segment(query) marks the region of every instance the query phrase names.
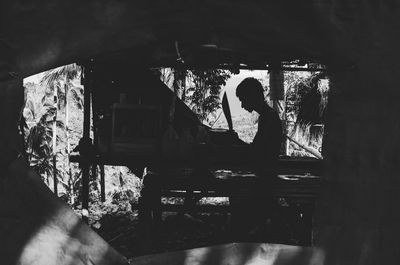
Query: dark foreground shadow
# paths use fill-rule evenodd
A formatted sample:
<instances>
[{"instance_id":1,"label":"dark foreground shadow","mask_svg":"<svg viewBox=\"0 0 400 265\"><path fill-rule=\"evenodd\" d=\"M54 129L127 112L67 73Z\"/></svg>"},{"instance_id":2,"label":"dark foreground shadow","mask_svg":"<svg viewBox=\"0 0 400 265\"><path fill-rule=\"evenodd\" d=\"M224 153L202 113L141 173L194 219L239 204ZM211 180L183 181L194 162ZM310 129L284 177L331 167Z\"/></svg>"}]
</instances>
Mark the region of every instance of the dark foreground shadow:
<instances>
[{"instance_id":1,"label":"dark foreground shadow","mask_svg":"<svg viewBox=\"0 0 400 265\"><path fill-rule=\"evenodd\" d=\"M234 265L249 265L253 264L274 265L293 265L324 264L324 255L316 249L305 247L276 244L258 243L231 243L229 244L206 247L174 252L137 257L130 260L130 264L140 265L149 264L156 265L161 264L200 265L221 265L225 264Z\"/></svg>"},{"instance_id":2,"label":"dark foreground shadow","mask_svg":"<svg viewBox=\"0 0 400 265\"><path fill-rule=\"evenodd\" d=\"M69 206L56 197L22 159L13 162L9 167L7 172L2 172L0 182L0 263L6 265L10 264L49 265L101 264L105 265L114 264L127 264L126 260L112 248L99 236L86 225L73 211Z\"/></svg>"}]
</instances>

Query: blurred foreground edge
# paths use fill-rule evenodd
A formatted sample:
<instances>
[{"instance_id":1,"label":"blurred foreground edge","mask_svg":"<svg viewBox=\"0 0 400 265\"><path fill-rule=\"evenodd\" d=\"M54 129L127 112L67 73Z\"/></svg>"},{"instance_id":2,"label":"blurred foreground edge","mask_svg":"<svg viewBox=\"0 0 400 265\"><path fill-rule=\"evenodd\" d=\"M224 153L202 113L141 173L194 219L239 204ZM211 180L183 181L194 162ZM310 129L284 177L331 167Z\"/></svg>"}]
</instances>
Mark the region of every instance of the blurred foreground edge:
<instances>
[{"instance_id":1,"label":"blurred foreground edge","mask_svg":"<svg viewBox=\"0 0 400 265\"><path fill-rule=\"evenodd\" d=\"M174 264L187 265L219 264L240 265L254 265L258 264L269 265L298 265L313 264L315 265L324 263L324 253L314 248L278 244L258 243L231 243L229 244L219 245L172 252L137 257L130 260L130 264L141 265L170 265Z\"/></svg>"},{"instance_id":2,"label":"blurred foreground edge","mask_svg":"<svg viewBox=\"0 0 400 265\"><path fill-rule=\"evenodd\" d=\"M87 226L81 219L69 206L54 195L23 159L17 159L10 165L0 181L0 264L5 265L11 264L26 265L74 265L78 264L115 265L128 264L127 260L106 243L103 239Z\"/></svg>"}]
</instances>

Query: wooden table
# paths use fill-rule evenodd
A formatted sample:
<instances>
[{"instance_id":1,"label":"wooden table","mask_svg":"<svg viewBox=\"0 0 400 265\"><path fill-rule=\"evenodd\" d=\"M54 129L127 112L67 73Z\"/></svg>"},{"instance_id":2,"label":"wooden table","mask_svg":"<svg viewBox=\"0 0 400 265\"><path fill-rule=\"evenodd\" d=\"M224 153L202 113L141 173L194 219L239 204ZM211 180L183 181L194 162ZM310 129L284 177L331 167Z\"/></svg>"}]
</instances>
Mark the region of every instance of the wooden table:
<instances>
[{"instance_id":1,"label":"wooden table","mask_svg":"<svg viewBox=\"0 0 400 265\"><path fill-rule=\"evenodd\" d=\"M320 186L320 177L309 175L280 175L275 181L263 181L250 171L236 170L220 170L197 172L192 169L184 169L178 170L176 169L171 172L165 172L162 174L150 173L144 177L144 186L140 200L140 215L141 223L147 224L147 231L153 235L149 241L157 241L157 228L161 221L162 211L178 211L187 210L187 204L179 205L162 203L160 199L167 197L184 197L188 198L194 195L198 199L205 197L224 197L253 198L258 201L267 200L275 200L282 199L288 202L297 212L301 213L301 225L304 230L300 244L305 245L310 245L311 241L312 219L315 202ZM232 209L230 204L226 205L195 205L195 212L221 212L230 213Z\"/></svg>"},{"instance_id":2,"label":"wooden table","mask_svg":"<svg viewBox=\"0 0 400 265\"><path fill-rule=\"evenodd\" d=\"M192 166L193 163L182 163L182 161L177 161L173 160L169 161L165 161L159 158L140 156L133 156L125 154L113 154L99 154L91 156L88 163L92 165L100 165L102 169L101 172L100 183L102 198L103 202L105 199L105 186L104 165L127 166L131 169L136 168L152 167L153 166L158 167L168 165L169 168L174 168L178 169L183 167L181 165ZM278 161L278 173L289 175L304 175L309 174L317 176L321 176L323 172L322 160L307 158L299 158L281 157ZM240 163L226 158L225 161L214 161L210 166L217 168L227 168L234 169L232 165ZM79 155L72 155L69 162L82 163L84 159ZM88 194L83 194L84 197L88 197ZM141 177L140 173L138 177ZM171 174L176 176L177 174Z\"/></svg>"}]
</instances>

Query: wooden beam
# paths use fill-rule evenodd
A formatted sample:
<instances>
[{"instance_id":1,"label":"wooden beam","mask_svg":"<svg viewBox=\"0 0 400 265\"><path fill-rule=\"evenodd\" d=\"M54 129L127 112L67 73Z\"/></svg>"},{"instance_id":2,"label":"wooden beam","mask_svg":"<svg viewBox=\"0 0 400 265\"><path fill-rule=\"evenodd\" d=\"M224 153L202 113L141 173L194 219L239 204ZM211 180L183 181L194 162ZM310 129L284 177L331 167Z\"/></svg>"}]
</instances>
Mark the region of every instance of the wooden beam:
<instances>
[{"instance_id":1,"label":"wooden beam","mask_svg":"<svg viewBox=\"0 0 400 265\"><path fill-rule=\"evenodd\" d=\"M91 91L93 83L92 76L93 69L92 69L90 64L86 64L83 68L84 99L84 109L83 132L83 136L80 142L80 153L82 157L81 163L82 173L82 218L87 224L89 213L89 181L91 157L92 140L90 138L90 127L91 95Z\"/></svg>"},{"instance_id":2,"label":"wooden beam","mask_svg":"<svg viewBox=\"0 0 400 265\"><path fill-rule=\"evenodd\" d=\"M259 65L254 66L244 65L237 66L227 65L211 65L207 66L203 65L196 65L192 64L190 65L184 65L185 70L186 69L221 69L230 70L234 69L245 70L264 70L269 71L270 67L266 65L265 66ZM292 67L282 66L281 70L289 72L325 72L328 70L325 68L313 68L305 67L307 68L297 67ZM177 66L173 65L167 65L161 66L162 65L155 67L150 67L150 69L156 69L164 67L170 67L174 68Z\"/></svg>"},{"instance_id":3,"label":"wooden beam","mask_svg":"<svg viewBox=\"0 0 400 265\"><path fill-rule=\"evenodd\" d=\"M104 164L100 164L100 185L101 197L101 201L104 202L105 202L106 198L105 191L105 171Z\"/></svg>"}]
</instances>

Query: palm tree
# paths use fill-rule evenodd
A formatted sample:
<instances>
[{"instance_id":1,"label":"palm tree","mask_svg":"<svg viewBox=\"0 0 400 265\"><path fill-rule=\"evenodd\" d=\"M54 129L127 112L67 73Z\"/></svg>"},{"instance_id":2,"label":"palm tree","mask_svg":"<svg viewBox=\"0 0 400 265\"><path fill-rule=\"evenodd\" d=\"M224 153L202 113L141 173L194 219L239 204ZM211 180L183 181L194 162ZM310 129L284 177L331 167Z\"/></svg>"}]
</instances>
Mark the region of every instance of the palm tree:
<instances>
[{"instance_id":1,"label":"palm tree","mask_svg":"<svg viewBox=\"0 0 400 265\"><path fill-rule=\"evenodd\" d=\"M29 117L29 122L34 124L29 128L29 133L26 140L26 152L28 161L34 170L43 177L45 182L49 185L49 176L53 175L57 170L51 161L53 156L51 148L52 134L53 117L56 110L52 107L47 107L41 116L37 108L32 100L28 100L24 110L24 116ZM56 126L60 127L63 126L62 122L57 121ZM26 128L28 127L25 122Z\"/></svg>"},{"instance_id":2,"label":"palm tree","mask_svg":"<svg viewBox=\"0 0 400 265\"><path fill-rule=\"evenodd\" d=\"M64 121L67 144L67 151L66 170L68 173L70 179L72 179L72 172L69 164L71 151L70 148L69 125L69 106L68 95L72 97L73 101L79 109L83 109L83 88L75 86L72 81L81 75L81 68L76 64L70 64L47 71L41 79L41 84L45 84L53 94L53 102L55 110L65 107L65 123ZM54 167L55 169L56 153L56 140L57 138L56 131L57 110L53 118L53 155ZM57 184L55 181L54 187L54 191L57 195Z\"/></svg>"}]
</instances>

